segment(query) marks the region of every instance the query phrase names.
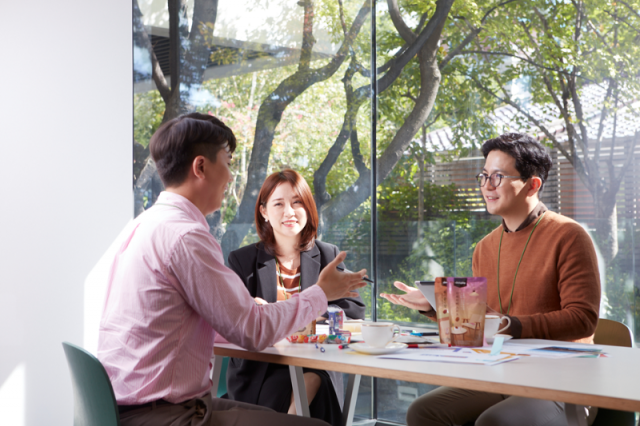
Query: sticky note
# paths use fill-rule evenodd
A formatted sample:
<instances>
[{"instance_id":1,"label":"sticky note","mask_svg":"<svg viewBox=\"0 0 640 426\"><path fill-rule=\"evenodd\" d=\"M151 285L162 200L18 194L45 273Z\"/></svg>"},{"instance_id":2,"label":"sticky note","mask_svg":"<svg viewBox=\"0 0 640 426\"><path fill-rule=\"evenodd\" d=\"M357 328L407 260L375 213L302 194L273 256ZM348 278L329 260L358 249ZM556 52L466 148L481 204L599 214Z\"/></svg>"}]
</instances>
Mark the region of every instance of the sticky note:
<instances>
[{"instance_id":1,"label":"sticky note","mask_svg":"<svg viewBox=\"0 0 640 426\"><path fill-rule=\"evenodd\" d=\"M503 336L495 335L494 340L490 354L491 355L498 355L500 352L503 346L504 341L504 337Z\"/></svg>"}]
</instances>

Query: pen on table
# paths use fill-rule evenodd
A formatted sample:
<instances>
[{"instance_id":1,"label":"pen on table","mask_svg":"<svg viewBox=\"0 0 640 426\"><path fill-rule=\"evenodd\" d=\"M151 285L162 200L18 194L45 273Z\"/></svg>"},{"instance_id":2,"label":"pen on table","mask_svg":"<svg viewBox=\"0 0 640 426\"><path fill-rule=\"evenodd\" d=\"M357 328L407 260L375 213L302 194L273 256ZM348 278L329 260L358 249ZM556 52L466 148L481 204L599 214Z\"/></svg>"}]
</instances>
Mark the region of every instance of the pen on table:
<instances>
[{"instance_id":1,"label":"pen on table","mask_svg":"<svg viewBox=\"0 0 640 426\"><path fill-rule=\"evenodd\" d=\"M353 271L350 271L346 269L339 266L337 267L336 267L339 271L351 273ZM363 281L369 282L370 283L374 283L374 281L366 277L363 277Z\"/></svg>"},{"instance_id":2,"label":"pen on table","mask_svg":"<svg viewBox=\"0 0 640 426\"><path fill-rule=\"evenodd\" d=\"M403 329L400 331L405 332L410 334L410 335L422 337L425 336L437 336L440 334L437 332L421 332L410 329Z\"/></svg>"},{"instance_id":3,"label":"pen on table","mask_svg":"<svg viewBox=\"0 0 640 426\"><path fill-rule=\"evenodd\" d=\"M431 346L431 344L407 344L407 347L410 348L425 348Z\"/></svg>"}]
</instances>

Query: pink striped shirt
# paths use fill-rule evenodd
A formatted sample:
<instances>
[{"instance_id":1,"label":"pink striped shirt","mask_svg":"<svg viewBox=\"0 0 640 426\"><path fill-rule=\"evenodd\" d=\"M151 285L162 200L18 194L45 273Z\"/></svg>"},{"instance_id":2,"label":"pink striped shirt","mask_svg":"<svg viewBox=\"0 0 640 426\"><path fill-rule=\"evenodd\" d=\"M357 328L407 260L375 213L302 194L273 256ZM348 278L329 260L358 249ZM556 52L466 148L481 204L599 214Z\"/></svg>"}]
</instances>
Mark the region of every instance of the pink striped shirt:
<instances>
[{"instance_id":1,"label":"pink striped shirt","mask_svg":"<svg viewBox=\"0 0 640 426\"><path fill-rule=\"evenodd\" d=\"M118 404L131 405L162 399L175 403L203 395L210 390L210 361L216 332L230 342L251 350L261 350L309 323L327 309L327 299L321 288L314 286L285 302L260 306L256 304L237 275L225 266L220 246L209 233L209 227L202 213L186 198L170 192L162 192L154 206L139 216L128 226L123 243L113 261L108 283L105 305L100 325L98 356L110 377Z\"/></svg>"}]
</instances>

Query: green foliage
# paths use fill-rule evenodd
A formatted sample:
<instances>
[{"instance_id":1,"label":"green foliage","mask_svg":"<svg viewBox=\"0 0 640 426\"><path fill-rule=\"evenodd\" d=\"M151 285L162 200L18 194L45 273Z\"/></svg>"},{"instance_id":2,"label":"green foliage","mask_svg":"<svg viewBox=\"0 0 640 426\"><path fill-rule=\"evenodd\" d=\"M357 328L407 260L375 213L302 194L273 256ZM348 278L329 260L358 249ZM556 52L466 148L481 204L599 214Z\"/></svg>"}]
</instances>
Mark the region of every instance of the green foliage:
<instances>
[{"instance_id":1,"label":"green foliage","mask_svg":"<svg viewBox=\"0 0 640 426\"><path fill-rule=\"evenodd\" d=\"M571 103L564 84L567 74L576 74L578 94L589 83L615 82L624 94L640 94L640 26L640 0L629 0L623 4L607 0L576 2L538 0L504 3L491 0L455 2L444 27L436 56L439 64L476 28L481 28L478 37L442 68L434 106L424 125L426 133L449 126L453 134L450 146L429 140L423 143L420 130L387 179L377 187L378 213L379 291L391 292L394 279L406 282L443 275L471 276L471 256L477 242L498 225L496 220L481 220L464 211L455 185L438 186L425 179L423 222L418 223L419 170L441 161L451 161L505 130L489 120L491 112L504 103L490 92L511 98L521 105L537 102L552 118L560 115L553 107L554 98ZM307 89L286 108L277 127L268 165L268 173L287 167L296 169L310 182L340 132L347 106L343 80L349 59L332 77ZM239 143L231 166L237 176L221 210L224 225L232 221L242 197L255 136L258 110L269 94L298 69L298 65L279 66L274 57L273 68L204 81L201 89L211 96L208 104L201 105L197 110L218 116L234 130ZM387 148L409 116L420 93L434 87L421 87L418 57L412 59L394 83L378 96L377 139L378 156ZM352 270L370 267L371 212L368 200L338 223L331 224L324 239L350 251L347 263ZM636 291L628 256L621 256L607 268L605 313L611 318L626 321L631 311L639 324ZM343 19L347 30L363 2L319 0L314 2L314 28L322 28L338 46L344 38ZM165 105L157 90L134 94L134 139L144 148L162 120ZM385 2L377 2L377 67L384 67L405 44L391 21ZM359 178L348 142L327 177L327 192L335 197ZM371 35L369 25L364 25L348 52L362 67L352 80L353 89L369 86ZM436 0L399 0L400 11L407 25L416 32L435 9ZM226 47L219 47L210 58L216 65L248 64L251 59L267 60L269 55ZM371 108L368 101L358 111L356 122L359 145L366 165L370 166ZM418 313L377 300L379 317L404 321L425 321ZM292 5L279 25L288 30L301 7ZM575 40L577 5L584 5L580 38ZM243 245L257 240L254 229L245 238ZM619 253L635 253L627 240ZM326 64L328 57L311 62L313 68ZM363 299L370 304L371 289L362 290ZM512 124L521 128L532 124L519 119ZM515 89L522 89L529 96L520 96Z\"/></svg>"},{"instance_id":2,"label":"green foliage","mask_svg":"<svg viewBox=\"0 0 640 426\"><path fill-rule=\"evenodd\" d=\"M606 318L622 322L630 326L636 325L636 340L640 335L640 292L636 284L640 281L640 271L635 271L635 259L637 259L638 243L640 239L640 229L631 221L623 221L620 226L624 231L620 243L620 253L607 267L605 274L605 281L602 285L603 291L600 316Z\"/></svg>"},{"instance_id":3,"label":"green foliage","mask_svg":"<svg viewBox=\"0 0 640 426\"><path fill-rule=\"evenodd\" d=\"M144 147L147 147L150 139L162 122L165 106L161 96L157 90L152 90L148 92L138 93L134 94L134 141L140 144Z\"/></svg>"},{"instance_id":4,"label":"green foliage","mask_svg":"<svg viewBox=\"0 0 640 426\"><path fill-rule=\"evenodd\" d=\"M378 189L379 217L382 221L400 220L405 221L418 221L418 178L419 168L412 164L412 158L404 157L392 173ZM467 217L466 213L460 212L460 200L456 197L457 191L455 184L445 185L436 185L427 181L423 187L425 212L425 218L439 218L446 217L452 219L459 217Z\"/></svg>"},{"instance_id":5,"label":"green foliage","mask_svg":"<svg viewBox=\"0 0 640 426\"><path fill-rule=\"evenodd\" d=\"M574 102L567 85L570 79L575 76L577 95L582 96L581 90L586 85L596 83L605 86L611 83L636 97L640 94L640 82L637 78L640 72L640 17L637 13L639 2L627 2L631 9L612 1L593 0L584 2L550 2L546 0L527 1L508 4L495 18L486 23L482 44L474 49L488 54L469 54L460 59L467 66L466 74L476 79L503 98L512 98L524 105L530 101L541 105L548 104L545 111L558 118L560 113L553 103ZM513 89L522 84L529 92L530 98L519 98ZM572 111L571 122L578 123L576 112ZM534 124L522 120L521 126Z\"/></svg>"},{"instance_id":6,"label":"green foliage","mask_svg":"<svg viewBox=\"0 0 640 426\"><path fill-rule=\"evenodd\" d=\"M411 244L411 250L405 258L396 264L392 264L380 271L382 276L379 292L399 293L393 286L393 281L400 281L410 285L419 280L433 280L438 276L473 276L472 269L472 257L476 244L500 223L496 220L466 218L462 217L456 220L431 220L422 224L422 238L416 238ZM382 299L379 303L379 309L386 306L386 316L380 318L414 322L424 322L424 318L418 313L403 307L393 306ZM411 223L416 230L417 224Z\"/></svg>"}]
</instances>

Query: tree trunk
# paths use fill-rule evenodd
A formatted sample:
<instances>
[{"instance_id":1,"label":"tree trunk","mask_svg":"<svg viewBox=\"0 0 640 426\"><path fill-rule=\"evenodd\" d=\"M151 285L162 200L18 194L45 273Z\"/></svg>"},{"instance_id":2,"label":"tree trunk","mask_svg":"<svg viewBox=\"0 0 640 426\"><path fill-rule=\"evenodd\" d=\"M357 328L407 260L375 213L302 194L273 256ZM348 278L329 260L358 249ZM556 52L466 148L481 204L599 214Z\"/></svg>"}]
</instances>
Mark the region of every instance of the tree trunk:
<instances>
[{"instance_id":1,"label":"tree trunk","mask_svg":"<svg viewBox=\"0 0 640 426\"><path fill-rule=\"evenodd\" d=\"M153 79L165 103L165 109L162 124L182 114L194 111L195 107L191 101L194 90L198 90L203 80L210 53L210 46L208 40L212 37L217 15L218 0L195 0L192 26L188 34L188 49L182 54L184 43L181 34L187 33L186 20L182 15L184 11L184 3L179 0L169 0L170 26L170 50L171 88L169 89L143 25L137 1L134 1L134 26L140 42L146 46L152 58L153 68L152 67ZM152 205L164 187L157 173L154 161L149 157L134 187L134 212L136 216L144 211L143 198L147 196Z\"/></svg>"},{"instance_id":2,"label":"tree trunk","mask_svg":"<svg viewBox=\"0 0 640 426\"><path fill-rule=\"evenodd\" d=\"M221 244L225 258L233 250L238 247L246 234L253 224L255 204L261 187L267 175L268 164L276 127L280 122L284 111L297 97L314 84L329 78L337 71L347 57L349 48L360 30L370 10L368 0L363 4L337 54L328 64L318 69L310 69L310 61L314 41L312 33L313 15L313 1L306 0L300 3L305 9L305 17L303 37L303 43L298 70L281 82L278 86L265 100L260 106L257 120L253 147L247 174L247 182L243 196L234 218L227 228Z\"/></svg>"},{"instance_id":3,"label":"tree trunk","mask_svg":"<svg viewBox=\"0 0 640 426\"><path fill-rule=\"evenodd\" d=\"M378 164L377 183L382 182L389 174L401 158L411 141L430 114L439 88L441 74L436 59L437 46L444 23L444 18L438 25L431 36L418 52L421 79L420 92L413 109L386 149L380 157ZM332 224L336 223L364 202L371 194L371 178L370 173L361 174L352 186L326 203L322 211L325 223ZM447 9L445 16L452 5L449 3L444 5Z\"/></svg>"},{"instance_id":4,"label":"tree trunk","mask_svg":"<svg viewBox=\"0 0 640 426\"><path fill-rule=\"evenodd\" d=\"M393 84L410 58L417 53L420 70L420 94L413 109L380 158L377 178L377 182L382 182L401 158L412 139L429 116L438 91L440 79L440 70L436 60L436 52L443 27L452 5L452 0L441 0L437 2L436 10L423 30L416 36L406 25L399 15L396 2L392 0L388 3L392 19L396 28L409 46L403 54L392 60L389 71L377 81L380 94ZM357 208L371 195L371 174L358 170L359 176L355 183L334 198L330 198L327 194L321 194L322 205L319 209L321 227L319 232L324 232L326 226L335 223ZM314 186L316 190L324 185L329 168L322 176L318 171L314 176ZM354 102L354 110L351 114L356 114L360 104ZM349 136L341 133L338 139ZM355 93L368 88L363 87L356 90ZM348 127L343 124L343 131ZM344 118L346 125L348 115ZM338 140L332 149L336 147ZM320 198L317 192L316 197ZM321 181L321 185L316 184Z\"/></svg>"},{"instance_id":5,"label":"tree trunk","mask_svg":"<svg viewBox=\"0 0 640 426\"><path fill-rule=\"evenodd\" d=\"M619 248L618 241L617 208L614 201L613 205L595 205L596 215L596 241L599 250L602 256L606 266L609 266L612 260L617 256Z\"/></svg>"}]
</instances>

